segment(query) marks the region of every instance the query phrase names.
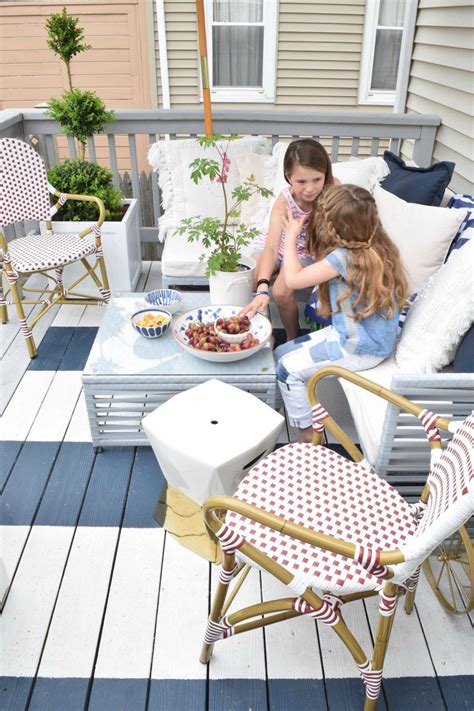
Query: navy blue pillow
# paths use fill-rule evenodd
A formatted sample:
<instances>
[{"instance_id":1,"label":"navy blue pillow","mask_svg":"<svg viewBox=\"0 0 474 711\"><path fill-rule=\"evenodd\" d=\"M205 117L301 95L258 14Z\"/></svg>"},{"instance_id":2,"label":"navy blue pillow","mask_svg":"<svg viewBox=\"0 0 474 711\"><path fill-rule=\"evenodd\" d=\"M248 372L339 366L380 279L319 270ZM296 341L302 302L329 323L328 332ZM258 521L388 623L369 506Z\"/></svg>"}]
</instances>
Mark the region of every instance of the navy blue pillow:
<instances>
[{"instance_id":1,"label":"navy blue pillow","mask_svg":"<svg viewBox=\"0 0 474 711\"><path fill-rule=\"evenodd\" d=\"M445 190L451 179L455 166L453 162L445 161L437 163L427 168L411 167L407 166L401 158L390 151L385 151L383 156L390 169L390 173L381 183L382 187L389 192L408 202L432 206L440 206Z\"/></svg>"},{"instance_id":2,"label":"navy blue pillow","mask_svg":"<svg viewBox=\"0 0 474 711\"><path fill-rule=\"evenodd\" d=\"M464 373L470 373L474 372L474 326L473 324L464 336L457 350L453 363L453 368L455 372Z\"/></svg>"}]
</instances>

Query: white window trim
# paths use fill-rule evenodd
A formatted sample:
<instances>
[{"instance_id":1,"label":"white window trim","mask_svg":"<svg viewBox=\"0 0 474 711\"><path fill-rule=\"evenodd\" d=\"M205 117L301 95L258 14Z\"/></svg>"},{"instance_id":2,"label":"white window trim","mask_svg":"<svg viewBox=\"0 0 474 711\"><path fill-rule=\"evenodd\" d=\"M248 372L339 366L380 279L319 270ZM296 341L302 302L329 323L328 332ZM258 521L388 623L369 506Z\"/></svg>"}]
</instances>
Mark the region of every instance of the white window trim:
<instances>
[{"instance_id":1,"label":"white window trim","mask_svg":"<svg viewBox=\"0 0 474 711\"><path fill-rule=\"evenodd\" d=\"M376 31L379 11L380 0L367 0L363 39L359 85L358 103L362 105L395 105L397 94L400 84L407 85L416 19L416 11L418 0L407 0L404 15L402 39L396 90L392 91L370 90L375 47Z\"/></svg>"},{"instance_id":2,"label":"white window trim","mask_svg":"<svg viewBox=\"0 0 474 711\"><path fill-rule=\"evenodd\" d=\"M263 10L264 41L263 50L263 87L247 87L213 88L212 45L212 25L211 21L213 5L213 0L205 0L205 8L209 77L211 89L211 98L214 102L271 103L275 101L276 68L277 56L278 0L264 0L262 4Z\"/></svg>"}]
</instances>

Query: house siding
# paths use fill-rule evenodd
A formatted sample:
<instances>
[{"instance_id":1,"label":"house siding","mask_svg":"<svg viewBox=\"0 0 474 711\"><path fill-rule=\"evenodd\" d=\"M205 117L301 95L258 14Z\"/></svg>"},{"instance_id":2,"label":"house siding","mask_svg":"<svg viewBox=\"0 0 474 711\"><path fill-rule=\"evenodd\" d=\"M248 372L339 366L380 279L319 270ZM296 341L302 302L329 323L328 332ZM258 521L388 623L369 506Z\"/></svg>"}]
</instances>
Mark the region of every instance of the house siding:
<instances>
[{"instance_id":1,"label":"house siding","mask_svg":"<svg viewBox=\"0 0 474 711\"><path fill-rule=\"evenodd\" d=\"M434 114L442 118L442 125L438 129L432 162L446 160L455 161L456 167L450 187L457 192L473 193L474 184L474 123L473 119L474 55L473 42L474 10L471 0L420 0L418 13L407 100L407 111L412 112Z\"/></svg>"}]
</instances>

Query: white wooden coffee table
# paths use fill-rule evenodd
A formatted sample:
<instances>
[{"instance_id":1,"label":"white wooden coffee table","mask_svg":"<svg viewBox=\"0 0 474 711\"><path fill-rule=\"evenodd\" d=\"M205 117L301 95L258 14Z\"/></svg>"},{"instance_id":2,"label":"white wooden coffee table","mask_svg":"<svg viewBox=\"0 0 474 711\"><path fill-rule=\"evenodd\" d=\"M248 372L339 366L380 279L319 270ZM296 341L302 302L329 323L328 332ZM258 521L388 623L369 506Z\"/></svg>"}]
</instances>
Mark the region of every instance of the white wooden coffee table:
<instances>
[{"instance_id":1,"label":"white wooden coffee table","mask_svg":"<svg viewBox=\"0 0 474 711\"><path fill-rule=\"evenodd\" d=\"M174 339L170 329L159 339L146 339L136 333L130 323L130 315L146 305L143 294L122 292L119 296L113 297L108 305L85 367L82 379L89 422L94 447L148 444L141 422L142 418L177 393L204 382L211 378L216 378L253 394L272 407L276 406L277 387L273 354L269 343L248 359L222 364L205 361L185 352ZM209 292L184 292L182 312L209 304ZM177 425L185 430L186 422Z\"/></svg>"}]
</instances>

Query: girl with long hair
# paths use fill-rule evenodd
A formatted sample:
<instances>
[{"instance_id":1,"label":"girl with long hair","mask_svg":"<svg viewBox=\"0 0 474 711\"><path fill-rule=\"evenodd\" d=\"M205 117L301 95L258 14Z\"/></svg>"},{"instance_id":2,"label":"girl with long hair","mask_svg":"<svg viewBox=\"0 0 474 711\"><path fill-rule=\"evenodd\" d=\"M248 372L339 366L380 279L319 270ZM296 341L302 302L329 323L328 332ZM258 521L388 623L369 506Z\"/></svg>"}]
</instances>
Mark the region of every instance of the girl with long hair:
<instances>
[{"instance_id":1,"label":"girl with long hair","mask_svg":"<svg viewBox=\"0 0 474 711\"><path fill-rule=\"evenodd\" d=\"M380 222L375 202L368 190L348 184L329 188L319 199L307 229L307 245L316 262L308 266L301 266L295 245L303 224L303 219L295 219L289 211L284 218L285 242L283 273L288 288L297 289L319 285L319 314L325 318L332 317L332 326L298 338L277 348L274 353L277 360L277 378L291 425L299 429L299 441L311 441L311 411L306 389L307 381L316 370L328 365L338 365L353 371L365 370L374 367L391 354L395 344L400 309L407 299L407 284L397 248L387 235Z\"/></svg>"}]
</instances>

